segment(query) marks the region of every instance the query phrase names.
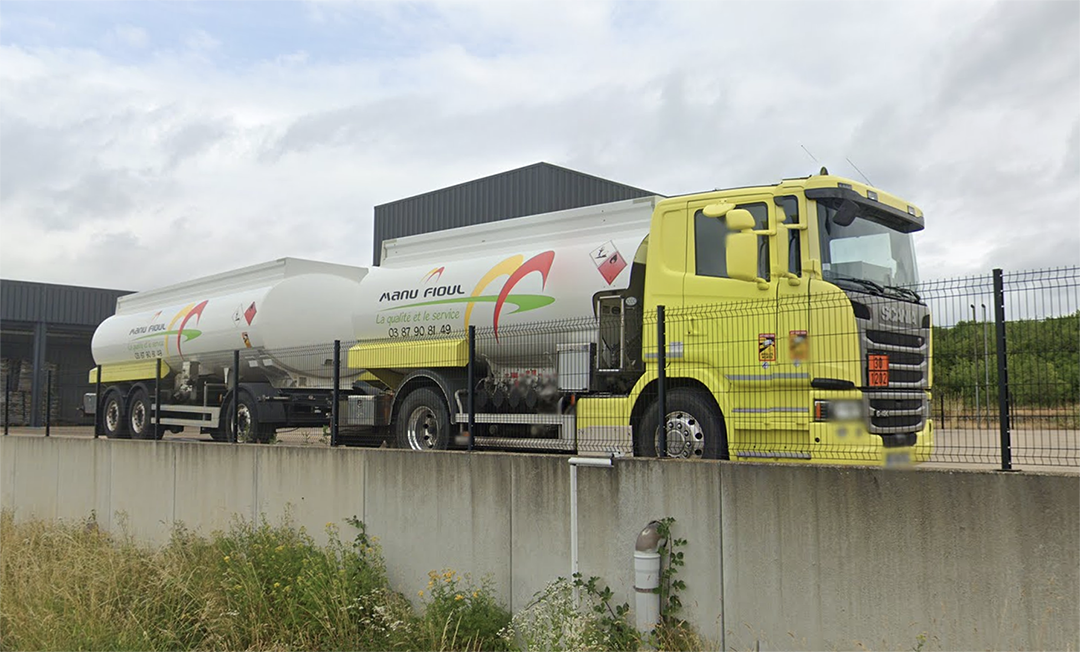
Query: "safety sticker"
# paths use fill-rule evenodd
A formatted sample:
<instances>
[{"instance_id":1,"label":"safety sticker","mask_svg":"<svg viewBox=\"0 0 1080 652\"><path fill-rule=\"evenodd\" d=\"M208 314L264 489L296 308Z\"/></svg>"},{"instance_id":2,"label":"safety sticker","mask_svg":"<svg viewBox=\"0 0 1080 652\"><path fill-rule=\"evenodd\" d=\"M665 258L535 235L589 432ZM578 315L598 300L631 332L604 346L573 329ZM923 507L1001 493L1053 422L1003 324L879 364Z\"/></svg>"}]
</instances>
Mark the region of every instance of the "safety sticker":
<instances>
[{"instance_id":1,"label":"safety sticker","mask_svg":"<svg viewBox=\"0 0 1080 652\"><path fill-rule=\"evenodd\" d=\"M887 354L871 354L869 357L869 385L872 387L887 387L889 384L889 359Z\"/></svg>"},{"instance_id":2,"label":"safety sticker","mask_svg":"<svg viewBox=\"0 0 1080 652\"><path fill-rule=\"evenodd\" d=\"M789 355L795 367L800 366L802 362L808 360L809 356L809 345L808 334L806 330L791 330L789 333Z\"/></svg>"},{"instance_id":3,"label":"safety sticker","mask_svg":"<svg viewBox=\"0 0 1080 652\"><path fill-rule=\"evenodd\" d=\"M761 333L758 337L758 353L759 361L764 362L774 362L776 359L776 338L775 333Z\"/></svg>"},{"instance_id":4,"label":"safety sticker","mask_svg":"<svg viewBox=\"0 0 1080 652\"><path fill-rule=\"evenodd\" d=\"M610 240L591 252L591 257L598 270L609 285L612 283L627 266L627 262L617 249L612 241Z\"/></svg>"},{"instance_id":5,"label":"safety sticker","mask_svg":"<svg viewBox=\"0 0 1080 652\"><path fill-rule=\"evenodd\" d=\"M248 325L252 325L251 324L256 314L256 307L253 301L244 313L244 316L246 320Z\"/></svg>"},{"instance_id":6,"label":"safety sticker","mask_svg":"<svg viewBox=\"0 0 1080 652\"><path fill-rule=\"evenodd\" d=\"M242 338L247 349L248 348L252 348L252 345L249 338L249 334L246 332L242 332Z\"/></svg>"}]
</instances>

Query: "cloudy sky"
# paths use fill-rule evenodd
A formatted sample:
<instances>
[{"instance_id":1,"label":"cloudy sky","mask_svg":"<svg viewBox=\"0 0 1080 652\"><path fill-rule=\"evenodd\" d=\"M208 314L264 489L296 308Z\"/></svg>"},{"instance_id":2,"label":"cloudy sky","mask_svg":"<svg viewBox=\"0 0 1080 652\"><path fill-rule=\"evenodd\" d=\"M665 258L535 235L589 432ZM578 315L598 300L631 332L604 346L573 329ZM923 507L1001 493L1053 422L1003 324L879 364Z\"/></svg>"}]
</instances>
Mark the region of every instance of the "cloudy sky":
<instances>
[{"instance_id":1,"label":"cloudy sky","mask_svg":"<svg viewBox=\"0 0 1080 652\"><path fill-rule=\"evenodd\" d=\"M917 237L923 278L1080 264L1080 5L1074 2L449 2L2 2L0 12L0 277L139 290L286 256L369 265L374 205L543 160L668 195L732 186L766 184L815 172L823 163L834 173L870 181L923 207L928 228Z\"/></svg>"}]
</instances>

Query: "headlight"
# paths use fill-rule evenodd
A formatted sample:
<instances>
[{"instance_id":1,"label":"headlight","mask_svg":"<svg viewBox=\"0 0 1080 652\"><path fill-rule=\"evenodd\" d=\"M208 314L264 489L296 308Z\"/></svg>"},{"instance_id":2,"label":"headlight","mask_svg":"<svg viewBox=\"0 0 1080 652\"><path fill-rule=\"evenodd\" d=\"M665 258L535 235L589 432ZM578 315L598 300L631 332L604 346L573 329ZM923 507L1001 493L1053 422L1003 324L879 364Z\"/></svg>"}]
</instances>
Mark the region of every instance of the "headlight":
<instances>
[{"instance_id":1,"label":"headlight","mask_svg":"<svg viewBox=\"0 0 1080 652\"><path fill-rule=\"evenodd\" d=\"M863 406L861 401L853 400L815 400L814 405L814 416L816 421L861 421L863 417Z\"/></svg>"}]
</instances>

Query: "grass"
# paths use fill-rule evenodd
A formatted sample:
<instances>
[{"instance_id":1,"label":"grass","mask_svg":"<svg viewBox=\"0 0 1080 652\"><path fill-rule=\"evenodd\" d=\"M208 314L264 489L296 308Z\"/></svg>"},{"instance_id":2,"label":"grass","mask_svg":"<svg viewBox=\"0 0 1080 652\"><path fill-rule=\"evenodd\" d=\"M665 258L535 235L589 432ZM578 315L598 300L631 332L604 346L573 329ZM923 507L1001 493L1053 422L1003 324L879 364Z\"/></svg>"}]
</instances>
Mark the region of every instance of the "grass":
<instances>
[{"instance_id":1,"label":"grass","mask_svg":"<svg viewBox=\"0 0 1080 652\"><path fill-rule=\"evenodd\" d=\"M627 621L626 605L612 610L609 591L583 591L579 598L570 580L557 579L512 621L510 613L499 604L488 580L477 582L450 569L430 572L428 585L418 592L419 611L389 584L379 544L356 518L348 521L352 538L343 542L338 526L327 524L328 544L319 546L302 528L294 528L287 518L275 525L238 520L227 530L204 537L177 526L166 546L141 546L120 527L120 535L101 531L93 517L80 523L35 520L17 523L9 511L0 515L0 650L415 650L464 651L524 649L543 650L712 649L685 622L674 620L642 638Z\"/></svg>"}]
</instances>

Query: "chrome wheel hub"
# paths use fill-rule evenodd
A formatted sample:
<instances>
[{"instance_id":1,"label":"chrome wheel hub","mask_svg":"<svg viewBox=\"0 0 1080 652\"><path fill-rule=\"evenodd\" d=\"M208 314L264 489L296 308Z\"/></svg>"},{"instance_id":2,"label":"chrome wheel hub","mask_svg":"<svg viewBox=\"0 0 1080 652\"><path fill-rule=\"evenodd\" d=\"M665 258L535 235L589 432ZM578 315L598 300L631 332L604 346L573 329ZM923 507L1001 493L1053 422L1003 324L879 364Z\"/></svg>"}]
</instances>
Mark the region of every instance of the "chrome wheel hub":
<instances>
[{"instance_id":1,"label":"chrome wheel hub","mask_svg":"<svg viewBox=\"0 0 1080 652\"><path fill-rule=\"evenodd\" d=\"M114 432L118 430L120 422L120 408L118 403L115 399L108 402L106 407L105 420L109 432Z\"/></svg>"},{"instance_id":2,"label":"chrome wheel hub","mask_svg":"<svg viewBox=\"0 0 1080 652\"><path fill-rule=\"evenodd\" d=\"M427 407L421 406L412 411L408 419L406 434L409 447L414 450L435 450L439 434L439 425L434 411Z\"/></svg>"},{"instance_id":3,"label":"chrome wheel hub","mask_svg":"<svg viewBox=\"0 0 1080 652\"><path fill-rule=\"evenodd\" d=\"M680 411L668 413L664 426L666 435L666 456L673 458L699 458L703 457L705 441L705 435L699 421L691 414ZM655 444L658 452L660 449L660 439L658 430Z\"/></svg>"}]
</instances>

